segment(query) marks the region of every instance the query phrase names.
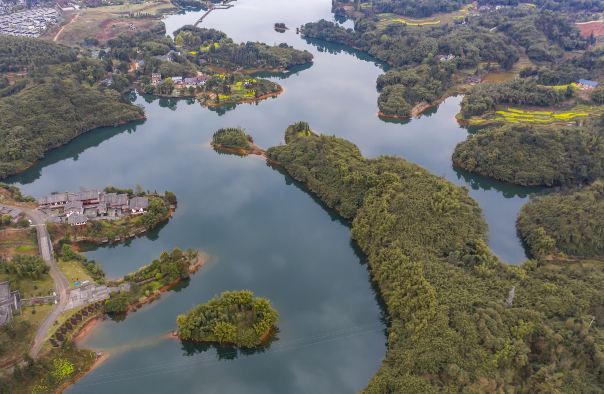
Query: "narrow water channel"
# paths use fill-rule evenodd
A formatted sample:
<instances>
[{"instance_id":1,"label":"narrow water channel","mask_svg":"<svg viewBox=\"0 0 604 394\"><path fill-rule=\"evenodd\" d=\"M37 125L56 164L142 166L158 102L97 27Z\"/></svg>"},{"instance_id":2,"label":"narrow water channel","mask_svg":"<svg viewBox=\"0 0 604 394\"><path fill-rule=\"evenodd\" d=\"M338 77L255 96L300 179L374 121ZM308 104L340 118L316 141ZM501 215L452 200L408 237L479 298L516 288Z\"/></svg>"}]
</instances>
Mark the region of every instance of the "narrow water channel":
<instances>
[{"instance_id":1,"label":"narrow water channel","mask_svg":"<svg viewBox=\"0 0 604 394\"><path fill-rule=\"evenodd\" d=\"M120 322L105 321L86 340L84 345L110 354L110 358L68 390L72 393L141 392L154 393L177 392L182 393L353 392L363 388L379 366L386 348L382 312L370 283L366 266L351 242L348 227L292 181L255 157L243 158L215 153L209 146L212 133L220 127L244 126L260 146L268 147L282 142L285 126L299 120L308 121L315 130L349 139L371 158L382 154L398 155L467 188L481 205L490 227L490 245L501 258L510 263L521 263L525 256L514 226L519 209L526 201L529 190L498 183L455 171L450 163L454 146L468 135L453 119L462 97L451 97L430 114L407 122L384 122L377 117L375 81L382 67L371 58L334 46L307 42L295 34L295 26L322 18L333 19L329 0L238 0L233 9L213 11L202 24L224 31L236 41L285 42L315 54L314 66L276 80L286 88L282 96L253 105L247 104L219 112L207 109L190 100L155 100L138 96L135 101L145 107L148 119L143 123L94 131L53 152L29 170L8 180L34 196L65 190L111 185L129 187L139 184L150 190L169 190L175 192L180 202L174 218L159 230L126 244L89 251L88 256L100 262L110 278L121 276L156 258L163 250L175 247L203 249L213 260L178 291L170 293ZM279 340L263 353L243 354L224 349L185 346L166 336L175 326L176 315L222 291L244 288L271 299L281 315ZM201 11L166 17L168 33L199 18ZM273 31L274 22L284 22L291 29L282 34Z\"/></svg>"}]
</instances>

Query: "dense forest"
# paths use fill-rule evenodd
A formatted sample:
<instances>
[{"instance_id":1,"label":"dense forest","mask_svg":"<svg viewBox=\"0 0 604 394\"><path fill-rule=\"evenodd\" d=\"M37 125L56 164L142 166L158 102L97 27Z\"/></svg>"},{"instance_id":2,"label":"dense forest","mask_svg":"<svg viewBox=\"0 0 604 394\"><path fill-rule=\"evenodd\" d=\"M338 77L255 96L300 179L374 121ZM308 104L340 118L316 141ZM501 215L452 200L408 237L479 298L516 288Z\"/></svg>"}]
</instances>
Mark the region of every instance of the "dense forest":
<instances>
[{"instance_id":1,"label":"dense forest","mask_svg":"<svg viewBox=\"0 0 604 394\"><path fill-rule=\"evenodd\" d=\"M604 183L600 180L579 190L574 190L542 196L532 200L522 208L517 224L519 232L527 245L531 255L539 257L558 252L571 256L585 258L604 258Z\"/></svg>"},{"instance_id":2,"label":"dense forest","mask_svg":"<svg viewBox=\"0 0 604 394\"><path fill-rule=\"evenodd\" d=\"M537 5L540 8L557 11L584 12L590 14L604 11L604 1L600 0L535 0L530 3ZM520 0L480 0L478 4L495 5L515 6L524 3Z\"/></svg>"},{"instance_id":3,"label":"dense forest","mask_svg":"<svg viewBox=\"0 0 604 394\"><path fill-rule=\"evenodd\" d=\"M412 106L422 102L432 103L441 98L446 89L451 86L451 78L452 74L451 70L441 64L431 65L423 64L418 66L402 69L396 69L390 70L378 77L377 81L377 85L380 95L378 98L378 107L381 113L385 115L404 117L410 117Z\"/></svg>"},{"instance_id":4,"label":"dense forest","mask_svg":"<svg viewBox=\"0 0 604 394\"><path fill-rule=\"evenodd\" d=\"M33 84L14 95L0 99L0 139L5 142L0 146L0 178L13 174L25 168L44 156L47 151L62 145L88 130L104 126L111 126L143 118L143 110L123 101L119 94L112 90L102 91L85 83L80 83L70 78L65 79L51 78L38 84Z\"/></svg>"},{"instance_id":5,"label":"dense forest","mask_svg":"<svg viewBox=\"0 0 604 394\"><path fill-rule=\"evenodd\" d=\"M37 256L33 256L16 254L9 260L4 260L0 257L0 272L10 275L18 280L37 280L44 276L48 273L49 268L41 257Z\"/></svg>"},{"instance_id":6,"label":"dense forest","mask_svg":"<svg viewBox=\"0 0 604 394\"><path fill-rule=\"evenodd\" d=\"M504 68L510 68L518 59L518 51L510 39L497 32L492 32L485 28L479 26L459 25L443 25L424 29L408 28L403 25L390 25L381 32L375 21L368 19L362 19L355 24L355 29L347 29L335 23L323 20L312 23L308 23L303 26L303 33L305 37L334 42L352 47L370 54L394 67L398 67L428 63L438 63L437 54L458 56L452 63L453 70L475 66L482 62L487 61L500 64Z\"/></svg>"},{"instance_id":7,"label":"dense forest","mask_svg":"<svg viewBox=\"0 0 604 394\"><path fill-rule=\"evenodd\" d=\"M454 166L499 180L521 185L537 185L550 186L587 183L604 176L604 129L600 123L583 127L546 127L515 125L484 129L477 133L470 135L468 139L457 146L453 155Z\"/></svg>"},{"instance_id":8,"label":"dense forest","mask_svg":"<svg viewBox=\"0 0 604 394\"><path fill-rule=\"evenodd\" d=\"M464 17L459 22L417 27L395 22L386 25L371 9L381 12L406 12L393 10L396 6L407 7L407 2L384 1L361 6L362 16L355 18L354 30L326 20L305 24L302 30L304 37L338 43L369 53L394 68L378 78L377 85L380 92L378 107L382 115L400 117L410 116L412 107L421 102L430 104L444 95L469 74L480 75L493 70L510 70L524 52L539 67L528 67L520 73L522 77L535 76L535 80L510 82L493 87L477 87L466 107L472 111L485 111L498 103L512 103L546 105L559 102L571 96L573 91L554 91L538 85L557 85L575 82L580 78L595 78L602 61L598 48L573 57L565 57L565 53L587 49L595 41L591 38L582 38L579 31L567 16L550 11L527 6L482 12ZM457 8L462 4L449 2L452 7ZM438 6L436 1L430 5Z\"/></svg>"},{"instance_id":9,"label":"dense forest","mask_svg":"<svg viewBox=\"0 0 604 394\"><path fill-rule=\"evenodd\" d=\"M584 265L553 261L530 261L519 267L502 264L486 245L486 226L479 207L468 195L467 191L427 172L418 166L395 157L363 158L356 146L342 139L313 134L306 128L296 127L288 130L288 144L271 148L267 152L269 158L283 167L292 176L303 183L327 205L352 221L352 236L368 258L371 274L385 302L389 318L388 351L382 366L365 391L370 393L401 392L418 393L452 391L491 392L513 390L521 392L596 391L602 386L602 331L597 325L590 325L591 317L604 318L604 296L599 285L604 278L602 263Z\"/></svg>"},{"instance_id":10,"label":"dense forest","mask_svg":"<svg viewBox=\"0 0 604 394\"><path fill-rule=\"evenodd\" d=\"M235 345L246 348L252 348L265 344L274 330L278 319L278 314L267 298L255 297L249 289L239 291L227 291L211 299L207 303L198 305L187 313L177 317L178 334L181 339L197 342L205 342Z\"/></svg>"},{"instance_id":11,"label":"dense forest","mask_svg":"<svg viewBox=\"0 0 604 394\"><path fill-rule=\"evenodd\" d=\"M520 8L506 9L495 12L482 14L472 22L474 24L498 31L513 39L519 46L523 48L528 57L535 62L555 62L563 56L565 51L578 50L584 50L593 41L582 37L576 26L564 14L548 11L537 12L531 7Z\"/></svg>"},{"instance_id":12,"label":"dense forest","mask_svg":"<svg viewBox=\"0 0 604 394\"><path fill-rule=\"evenodd\" d=\"M33 69L49 65L72 62L76 61L77 51L69 47L31 38L16 37L5 35L0 35L0 72L18 72L27 69Z\"/></svg>"},{"instance_id":13,"label":"dense forest","mask_svg":"<svg viewBox=\"0 0 604 394\"><path fill-rule=\"evenodd\" d=\"M480 115L493 110L500 104L539 106L552 106L560 103L572 97L574 93L572 87L561 90L539 85L535 81L520 79L516 79L511 81L491 84L480 84L475 86L469 93L464 96L461 106L461 114L465 117L476 115Z\"/></svg>"},{"instance_id":14,"label":"dense forest","mask_svg":"<svg viewBox=\"0 0 604 394\"><path fill-rule=\"evenodd\" d=\"M424 29L414 29L399 25L391 25L380 33L375 21L368 19L361 19L355 25L355 30L345 28L334 23L323 20L315 23L307 23L303 28L304 37L339 43L368 53L385 62L394 68L378 78L377 84L380 94L378 105L381 113L387 116L406 117L411 115L411 108L421 102L431 103L442 96L452 84L453 75L460 70L476 67L482 62L495 62L503 68L509 68L519 59L519 52L510 40L503 35L479 26L456 25L452 26L447 25ZM446 61L441 60L446 56L451 59Z\"/></svg>"},{"instance_id":15,"label":"dense forest","mask_svg":"<svg viewBox=\"0 0 604 394\"><path fill-rule=\"evenodd\" d=\"M75 51L60 45L26 38L10 37L0 37L0 64L5 64L1 71L26 71L26 75L0 90L0 140L4 141L0 148L0 178L13 174L25 168L44 156L47 151L62 145L88 130L103 126L111 126L143 118L143 110L124 99L117 91L100 87L98 83L106 74L106 64L101 61L81 56L76 58Z\"/></svg>"},{"instance_id":16,"label":"dense forest","mask_svg":"<svg viewBox=\"0 0 604 394\"><path fill-rule=\"evenodd\" d=\"M345 15L344 6L350 4L354 5L355 10L362 12L364 15L369 17L381 13L391 13L418 18L428 17L438 13L445 13L455 11L470 3L470 0L423 0L419 1L407 0L340 0L333 3L333 11L338 15ZM536 0L531 2L536 8L540 9L556 11L573 12L588 15L604 11L604 1L600 0ZM518 0L481 0L477 2L478 6L502 6L506 7L511 6L518 6L525 2Z\"/></svg>"}]
</instances>

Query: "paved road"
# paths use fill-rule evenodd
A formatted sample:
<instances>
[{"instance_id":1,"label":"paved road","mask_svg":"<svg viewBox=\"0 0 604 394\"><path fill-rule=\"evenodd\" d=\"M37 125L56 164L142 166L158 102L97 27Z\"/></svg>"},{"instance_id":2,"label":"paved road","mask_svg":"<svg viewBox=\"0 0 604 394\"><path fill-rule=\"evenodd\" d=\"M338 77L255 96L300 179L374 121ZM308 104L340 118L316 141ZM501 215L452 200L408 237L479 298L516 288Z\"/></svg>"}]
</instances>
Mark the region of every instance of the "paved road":
<instances>
[{"instance_id":1,"label":"paved road","mask_svg":"<svg viewBox=\"0 0 604 394\"><path fill-rule=\"evenodd\" d=\"M50 268L49 272L55 284L55 290L60 299L54 306L51 312L42 323L37 330L32 347L29 354L33 359L37 358L49 330L60 315L64 310L68 300L67 292L69 285L68 281L56 264L53 253L52 245L49 234L46 227L44 214L34 209L22 209L32 222L32 225L36 227L39 247L39 249L43 259Z\"/></svg>"}]
</instances>

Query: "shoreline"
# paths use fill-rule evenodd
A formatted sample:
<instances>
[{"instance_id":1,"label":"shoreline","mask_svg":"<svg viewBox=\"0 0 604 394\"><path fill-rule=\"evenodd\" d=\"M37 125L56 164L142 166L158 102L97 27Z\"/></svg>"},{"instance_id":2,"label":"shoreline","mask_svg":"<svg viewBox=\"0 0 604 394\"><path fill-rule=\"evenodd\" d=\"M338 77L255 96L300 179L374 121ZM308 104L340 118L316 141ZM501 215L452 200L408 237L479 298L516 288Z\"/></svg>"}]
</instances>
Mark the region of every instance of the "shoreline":
<instances>
[{"instance_id":1,"label":"shoreline","mask_svg":"<svg viewBox=\"0 0 604 394\"><path fill-rule=\"evenodd\" d=\"M431 108L438 106L441 102L441 99L440 101L430 104L431 103L422 102L415 105L411 110L411 114L408 116L396 115L390 114L386 114L382 111L378 111L378 117L385 119L402 120L409 120L414 118L418 118L426 111Z\"/></svg>"},{"instance_id":2,"label":"shoreline","mask_svg":"<svg viewBox=\"0 0 604 394\"><path fill-rule=\"evenodd\" d=\"M90 319L79 329L77 333L73 335L72 341L78 346L82 342L106 319L103 313ZM182 282L182 279L178 279L167 284L158 290L158 293L151 294L143 300L133 304L129 305L128 309L125 313L126 315L130 312L134 312L143 306L150 303L159 298L162 294L167 292L179 283ZM189 273L194 274L205 265L209 260L210 256L206 253L200 250L197 259L189 268ZM119 282L124 278L120 278Z\"/></svg>"},{"instance_id":3,"label":"shoreline","mask_svg":"<svg viewBox=\"0 0 604 394\"><path fill-rule=\"evenodd\" d=\"M274 337L279 331L277 326L273 325L260 337L260 342L257 346L251 347L247 347L241 346L235 343L230 342L206 341L199 341L181 338L176 330L171 331L168 335L174 339L181 340L179 341L202 345L217 346L226 346L235 348L240 349L258 349L267 346Z\"/></svg>"},{"instance_id":4,"label":"shoreline","mask_svg":"<svg viewBox=\"0 0 604 394\"><path fill-rule=\"evenodd\" d=\"M103 315L100 314L88 320L78 331L72 338L73 343L78 347L81 342L85 340L87 336L91 334L105 319Z\"/></svg>"},{"instance_id":5,"label":"shoreline","mask_svg":"<svg viewBox=\"0 0 604 394\"><path fill-rule=\"evenodd\" d=\"M257 103L264 100L278 96L285 92L285 90L282 86L278 84L279 90L256 97L252 98L235 101L229 101L217 103L208 103L208 101L202 101L198 99L201 105L210 108L218 108L222 106L232 105L236 105L249 103L250 104Z\"/></svg>"},{"instance_id":6,"label":"shoreline","mask_svg":"<svg viewBox=\"0 0 604 394\"><path fill-rule=\"evenodd\" d=\"M70 143L77 138L85 134L98 129L110 127L116 127L124 125L130 123L139 121L143 121L147 119L145 112L140 116L130 120L118 122L113 124L105 125L99 125L81 132L81 133L58 145L50 147L50 148L43 152L42 156L34 161L23 166L19 167L13 172L3 177L0 177L0 182L3 180L22 173L28 170L33 167L42 160L46 157L46 155L56 149L58 149Z\"/></svg>"},{"instance_id":7,"label":"shoreline","mask_svg":"<svg viewBox=\"0 0 604 394\"><path fill-rule=\"evenodd\" d=\"M97 368L105 361L109 358L109 354L105 353L101 353L99 356L97 352L97 356L93 363L86 369L82 371L70 379L66 381L57 388L55 392L58 393L62 393L68 388L74 384L79 380L92 371Z\"/></svg>"},{"instance_id":8,"label":"shoreline","mask_svg":"<svg viewBox=\"0 0 604 394\"><path fill-rule=\"evenodd\" d=\"M268 93L257 97L249 98L238 100L227 101L216 103L197 95L183 94L184 95L161 94L153 93L149 96L160 98L185 99L195 99L202 107L211 108L218 108L229 105L250 104L258 103L267 99L277 97L286 91L281 85L277 84L280 88L277 91ZM139 95L145 95L140 90L134 89Z\"/></svg>"},{"instance_id":9,"label":"shoreline","mask_svg":"<svg viewBox=\"0 0 604 394\"><path fill-rule=\"evenodd\" d=\"M212 142L210 142L210 146L215 150L219 152L223 152L228 153L239 155L243 157L250 155L255 155L268 160L265 150L261 148L257 145L253 143L249 144L247 148L236 147L225 145L219 144L215 144Z\"/></svg>"},{"instance_id":10,"label":"shoreline","mask_svg":"<svg viewBox=\"0 0 604 394\"><path fill-rule=\"evenodd\" d=\"M167 223L172 218L176 208L170 207L168 212L164 218L155 226L148 228L134 228L128 235L121 237L112 239L106 238L89 238L77 239L77 235L72 242L72 245L76 251L81 252L83 248L84 250L87 243L96 247L107 245L114 245L126 242L135 238L144 236L149 232ZM57 248L60 243L61 239L59 241L53 242L53 248ZM68 226L64 223L58 224ZM68 229L71 227L65 227Z\"/></svg>"},{"instance_id":11,"label":"shoreline","mask_svg":"<svg viewBox=\"0 0 604 394\"><path fill-rule=\"evenodd\" d=\"M83 341L94 332L97 327L106 319L103 313L92 318L85 323L72 338L73 344L79 348L92 351L81 346ZM80 372L80 373L60 386L56 392L61 393L66 389L74 384L79 380L102 364L110 355L108 352L102 352L89 368ZM130 312L134 312L141 307L154 301L160 297L164 293L183 281L179 279L165 285L156 293L150 295L143 300L129 306L125 313L126 317ZM198 249L198 255L196 260L189 268L189 273L194 274L207 263L210 257L208 254ZM174 337L173 333L168 333L164 337Z\"/></svg>"}]
</instances>

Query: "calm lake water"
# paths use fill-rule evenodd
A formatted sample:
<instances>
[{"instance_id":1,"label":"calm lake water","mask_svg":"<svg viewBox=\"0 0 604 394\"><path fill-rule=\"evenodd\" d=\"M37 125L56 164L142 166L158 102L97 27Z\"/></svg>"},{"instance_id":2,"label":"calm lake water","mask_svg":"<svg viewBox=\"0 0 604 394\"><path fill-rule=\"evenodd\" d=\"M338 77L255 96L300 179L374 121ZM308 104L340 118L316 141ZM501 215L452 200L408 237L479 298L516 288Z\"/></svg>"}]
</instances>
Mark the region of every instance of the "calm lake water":
<instances>
[{"instance_id":1,"label":"calm lake water","mask_svg":"<svg viewBox=\"0 0 604 394\"><path fill-rule=\"evenodd\" d=\"M206 109L191 100L154 100L138 96L135 101L145 107L148 119L143 123L94 131L55 151L29 170L8 180L36 197L52 192L109 185L129 187L139 184L150 190L172 190L180 201L174 218L159 230L126 244L94 250L87 254L101 263L110 278L136 270L172 247L200 248L212 256L210 263L196 274L186 286L131 315L123 322L105 321L85 340L84 346L111 354L109 359L67 391L71 393L199 393L341 393L361 390L377 369L385 353L385 336L381 310L364 263L351 241L348 226L291 180L256 157L243 158L215 153L208 144L217 128L239 126L246 128L260 146L268 147L282 142L286 125L306 119L315 130L352 140L368 158L384 154L401 156L470 189L471 195L480 203L490 227L490 246L505 262L521 263L525 256L514 227L519 208L527 201L528 189L505 185L453 170L450 157L456 144L466 138L468 132L455 123L461 97L448 98L435 112L409 122L384 122L377 117L375 81L383 68L374 59L334 46L307 42L295 34L295 26L322 18L333 20L328 0L239 0L232 9L214 11L202 24L223 30L236 41L286 42L316 55L313 66L276 79L286 90L280 97L252 105L247 104L219 111ZM249 354L223 349L188 346L166 336L175 326L176 315L222 291L248 288L270 299L281 315L279 340L264 352ZM201 11L167 17L167 32L198 19ZM283 34L273 31L274 22L284 22L291 29Z\"/></svg>"}]
</instances>

